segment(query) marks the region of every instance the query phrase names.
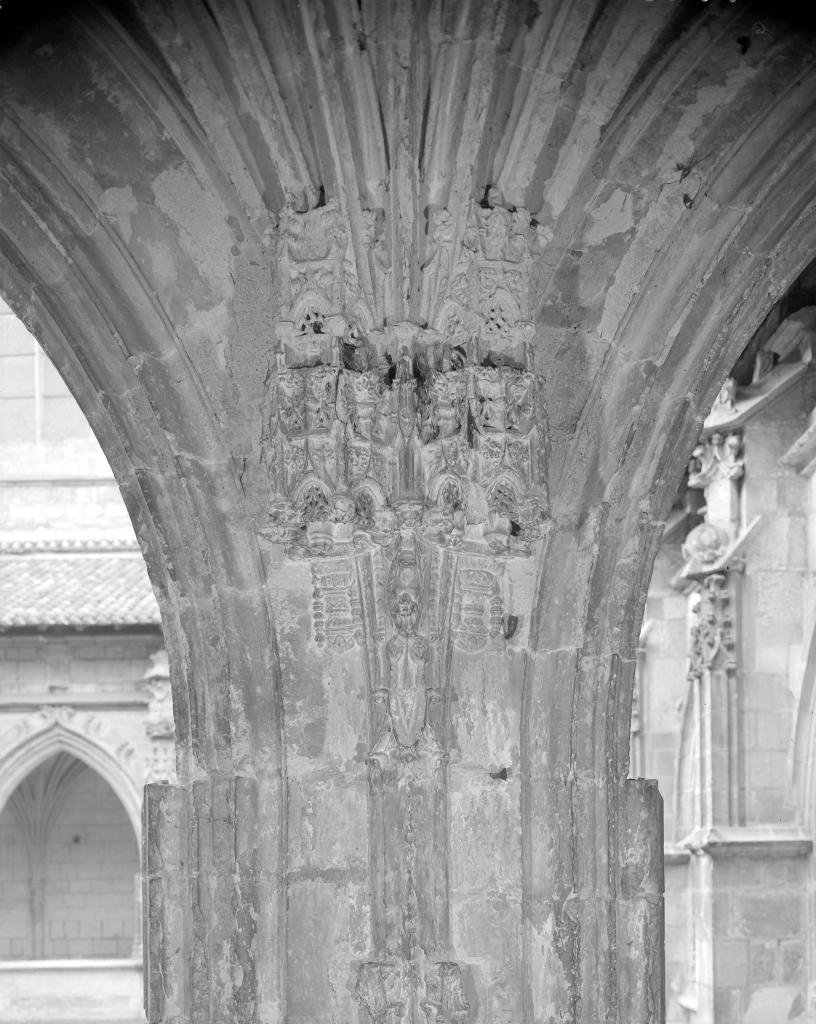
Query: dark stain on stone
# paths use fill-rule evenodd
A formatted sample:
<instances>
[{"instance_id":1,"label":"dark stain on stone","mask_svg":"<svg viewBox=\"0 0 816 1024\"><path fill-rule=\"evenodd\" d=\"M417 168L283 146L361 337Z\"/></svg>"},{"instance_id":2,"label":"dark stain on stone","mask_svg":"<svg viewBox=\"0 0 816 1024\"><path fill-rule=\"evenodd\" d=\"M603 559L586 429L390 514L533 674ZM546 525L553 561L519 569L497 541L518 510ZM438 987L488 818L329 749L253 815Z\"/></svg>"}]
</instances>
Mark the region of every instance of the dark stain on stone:
<instances>
[{"instance_id":1,"label":"dark stain on stone","mask_svg":"<svg viewBox=\"0 0 816 1024\"><path fill-rule=\"evenodd\" d=\"M517 630L519 622L519 616L506 613L503 617L503 636L507 640L513 637ZM513 533L512 527L517 526L516 535L520 532L520 527L515 523L511 523L511 533Z\"/></svg>"}]
</instances>

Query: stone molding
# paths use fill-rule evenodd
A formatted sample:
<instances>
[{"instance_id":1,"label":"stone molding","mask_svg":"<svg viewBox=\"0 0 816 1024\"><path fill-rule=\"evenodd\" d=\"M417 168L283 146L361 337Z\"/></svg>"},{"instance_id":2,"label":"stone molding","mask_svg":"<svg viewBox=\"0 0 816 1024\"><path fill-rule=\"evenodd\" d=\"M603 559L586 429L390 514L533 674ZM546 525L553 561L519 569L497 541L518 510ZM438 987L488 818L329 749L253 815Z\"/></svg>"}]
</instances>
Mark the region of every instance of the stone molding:
<instances>
[{"instance_id":1,"label":"stone molding","mask_svg":"<svg viewBox=\"0 0 816 1024\"><path fill-rule=\"evenodd\" d=\"M696 829L675 845L686 848L693 855L705 854L717 859L722 859L741 856L774 859L807 856L813 852L813 838L798 826L751 825L747 826L723 826Z\"/></svg>"},{"instance_id":2,"label":"stone molding","mask_svg":"<svg viewBox=\"0 0 816 1024\"><path fill-rule=\"evenodd\" d=\"M816 336L816 307L804 307L784 319L773 334L756 354L752 379L749 384L739 385L731 378L727 380L704 425L702 436L706 442L718 434L740 431L750 421L778 399L804 375L812 359L812 349Z\"/></svg>"},{"instance_id":3,"label":"stone molding","mask_svg":"<svg viewBox=\"0 0 816 1024\"><path fill-rule=\"evenodd\" d=\"M816 470L816 422L812 422L780 459L781 464L789 466L805 477L811 477Z\"/></svg>"},{"instance_id":4,"label":"stone molding","mask_svg":"<svg viewBox=\"0 0 816 1024\"><path fill-rule=\"evenodd\" d=\"M38 959L32 960L18 959L6 961L0 960L0 973L33 972L62 972L131 969L140 973L143 967L142 960L136 958L102 958Z\"/></svg>"},{"instance_id":5,"label":"stone molding","mask_svg":"<svg viewBox=\"0 0 816 1024\"><path fill-rule=\"evenodd\" d=\"M664 845L664 865L669 866L686 864L690 861L691 851L680 843L674 842L666 842Z\"/></svg>"},{"instance_id":6,"label":"stone molding","mask_svg":"<svg viewBox=\"0 0 816 1024\"><path fill-rule=\"evenodd\" d=\"M13 554L46 552L51 553L86 552L108 552L112 551L139 552L140 548L136 539L120 538L60 538L56 537L44 538L29 538L0 539L0 554Z\"/></svg>"}]
</instances>

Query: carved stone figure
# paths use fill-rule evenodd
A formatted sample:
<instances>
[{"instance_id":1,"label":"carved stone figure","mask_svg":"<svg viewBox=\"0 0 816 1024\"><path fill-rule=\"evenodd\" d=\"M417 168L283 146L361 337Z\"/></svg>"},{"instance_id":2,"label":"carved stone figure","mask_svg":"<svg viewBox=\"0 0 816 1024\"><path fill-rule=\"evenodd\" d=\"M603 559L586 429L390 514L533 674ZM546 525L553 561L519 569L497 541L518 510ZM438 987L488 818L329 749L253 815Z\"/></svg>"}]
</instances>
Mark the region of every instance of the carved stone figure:
<instances>
[{"instance_id":1,"label":"carved stone figure","mask_svg":"<svg viewBox=\"0 0 816 1024\"><path fill-rule=\"evenodd\" d=\"M723 385L714 403L713 410L732 411L736 408L736 390L737 386L735 378L729 376Z\"/></svg>"},{"instance_id":2,"label":"carved stone figure","mask_svg":"<svg viewBox=\"0 0 816 1024\"><path fill-rule=\"evenodd\" d=\"M147 712L144 725L145 731L150 740L151 750L151 759L148 781L175 779L175 731L172 702L172 697L167 652L162 649L151 655L151 664L144 676L144 683L148 698Z\"/></svg>"},{"instance_id":3,"label":"carved stone figure","mask_svg":"<svg viewBox=\"0 0 816 1024\"><path fill-rule=\"evenodd\" d=\"M739 434L731 433L725 438L720 433L713 433L710 438L697 446L692 453L692 461L689 472L689 486L695 488L706 487L717 479L738 480L744 473L744 460L742 454L742 441Z\"/></svg>"},{"instance_id":4,"label":"carved stone figure","mask_svg":"<svg viewBox=\"0 0 816 1024\"><path fill-rule=\"evenodd\" d=\"M458 964L451 962L440 962L432 967L426 974L427 994L422 1004L422 1009L425 1016L426 1024L450 1024L467 1021L469 1004L464 991L461 969Z\"/></svg>"},{"instance_id":5,"label":"carved stone figure","mask_svg":"<svg viewBox=\"0 0 816 1024\"><path fill-rule=\"evenodd\" d=\"M373 1024L402 1024L405 1007L405 1001L393 1001L386 985L386 978L393 983L388 987L393 989L394 972L389 966L375 963L366 963L361 966L358 973L355 991L358 998L367 1011ZM400 979L397 975L398 987Z\"/></svg>"},{"instance_id":6,"label":"carved stone figure","mask_svg":"<svg viewBox=\"0 0 816 1024\"><path fill-rule=\"evenodd\" d=\"M379 698L385 705L387 714L385 729L370 753L369 759L375 763L386 761L391 757L406 761L426 753L441 757L441 752L427 722L427 706L431 696L426 679L428 645L425 638L417 634L421 613L422 589L415 551L401 548L392 562L388 583L388 606L396 634L386 643L384 652L385 684Z\"/></svg>"}]
</instances>

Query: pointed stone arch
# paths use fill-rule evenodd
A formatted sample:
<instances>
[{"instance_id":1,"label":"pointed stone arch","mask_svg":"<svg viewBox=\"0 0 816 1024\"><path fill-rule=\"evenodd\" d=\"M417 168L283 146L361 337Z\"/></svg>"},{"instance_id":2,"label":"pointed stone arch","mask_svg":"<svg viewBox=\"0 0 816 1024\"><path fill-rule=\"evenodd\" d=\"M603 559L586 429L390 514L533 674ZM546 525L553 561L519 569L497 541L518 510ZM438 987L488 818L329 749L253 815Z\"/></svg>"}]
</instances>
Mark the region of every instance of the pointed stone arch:
<instances>
[{"instance_id":1,"label":"pointed stone arch","mask_svg":"<svg viewBox=\"0 0 816 1024\"><path fill-rule=\"evenodd\" d=\"M0 737L0 812L4 808L10 796L29 773L53 755L62 752L69 753L93 769L110 785L126 812L134 831L137 847L141 849L141 810L145 768L137 751L95 715L68 707L44 706L30 714Z\"/></svg>"},{"instance_id":2,"label":"pointed stone arch","mask_svg":"<svg viewBox=\"0 0 816 1024\"><path fill-rule=\"evenodd\" d=\"M428 484L428 497L437 506L442 507L446 504L455 503L459 506L463 506L466 498L466 488L462 480L449 470L443 470L434 476ZM453 502L449 501L449 496L453 498Z\"/></svg>"},{"instance_id":3,"label":"pointed stone arch","mask_svg":"<svg viewBox=\"0 0 816 1024\"><path fill-rule=\"evenodd\" d=\"M521 775L523 905L518 1018L641 1019L660 1012L659 971L648 935L659 933L654 858L642 890L633 885L649 828L660 817L655 793L624 780L635 648L650 564L682 466L737 348L816 249L816 121L811 43L772 17L747 62L732 43L737 31L751 32L752 11L702 5L694 18L674 5L627 2L550 5L529 23L526 5L497 4L437 6L419 31L411 4L211 2L200 20L194 4L64 5L58 24L44 23L10 44L0 68L0 289L39 336L91 420L126 496L160 598L174 684L180 787L155 790L147 837L157 906L180 907L174 936L156 924L153 999L155 1016L205 1016L216 1002L224 1017L286 1019L286 821L279 657L257 536L268 496L256 442L280 291L276 213L318 205L321 187L346 221L361 287L378 319L434 321L419 286L429 247L427 211L448 208L455 243L467 235L467 206L494 181L512 205L535 212L535 364L543 379L552 440L548 454L554 525L537 581L522 699ZM187 878L164 874L166 863L213 862L208 821L228 825L239 862L211 875L213 900L196 918ZM372 241L367 212L386 210L387 232ZM419 94L429 98L420 130L411 104ZM193 947L199 987L189 983Z\"/></svg>"}]
</instances>

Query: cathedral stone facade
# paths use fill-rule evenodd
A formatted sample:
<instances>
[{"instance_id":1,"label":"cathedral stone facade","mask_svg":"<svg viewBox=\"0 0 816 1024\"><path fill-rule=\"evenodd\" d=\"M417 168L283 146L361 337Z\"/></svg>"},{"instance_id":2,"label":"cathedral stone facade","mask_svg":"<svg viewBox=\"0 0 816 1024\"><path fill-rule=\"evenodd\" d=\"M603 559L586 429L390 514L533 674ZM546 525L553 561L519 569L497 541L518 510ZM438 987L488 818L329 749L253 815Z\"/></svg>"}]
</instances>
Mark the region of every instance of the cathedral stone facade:
<instances>
[{"instance_id":1,"label":"cathedral stone facade","mask_svg":"<svg viewBox=\"0 0 816 1024\"><path fill-rule=\"evenodd\" d=\"M813 868L813 688L814 574L813 431L814 385L812 355L816 332L816 270L812 264L772 309L744 350L708 416L665 531L648 594L641 638L633 719L632 770L658 776L664 801L666 896L667 1020L744 1024L812 1020L814 967Z\"/></svg>"},{"instance_id":2,"label":"cathedral stone facade","mask_svg":"<svg viewBox=\"0 0 816 1024\"><path fill-rule=\"evenodd\" d=\"M589 0L490 4L361 0L124 1L37 10L10 2L0 12L0 292L44 345L99 437L127 504L161 610L173 700L177 775L146 786L142 821L146 1010L150 1024L369 1024L662 1022L664 1015L662 802L655 783L629 777L631 705L646 588L682 473L735 358L816 252L816 50L806 25L762 5ZM704 435L696 478L720 516L742 456L729 430ZM688 558L717 566L749 524L711 518ZM699 571L702 624L729 603L729 574ZM698 787L707 813L730 799L720 785ZM713 678L701 627L699 685Z\"/></svg>"}]
</instances>

